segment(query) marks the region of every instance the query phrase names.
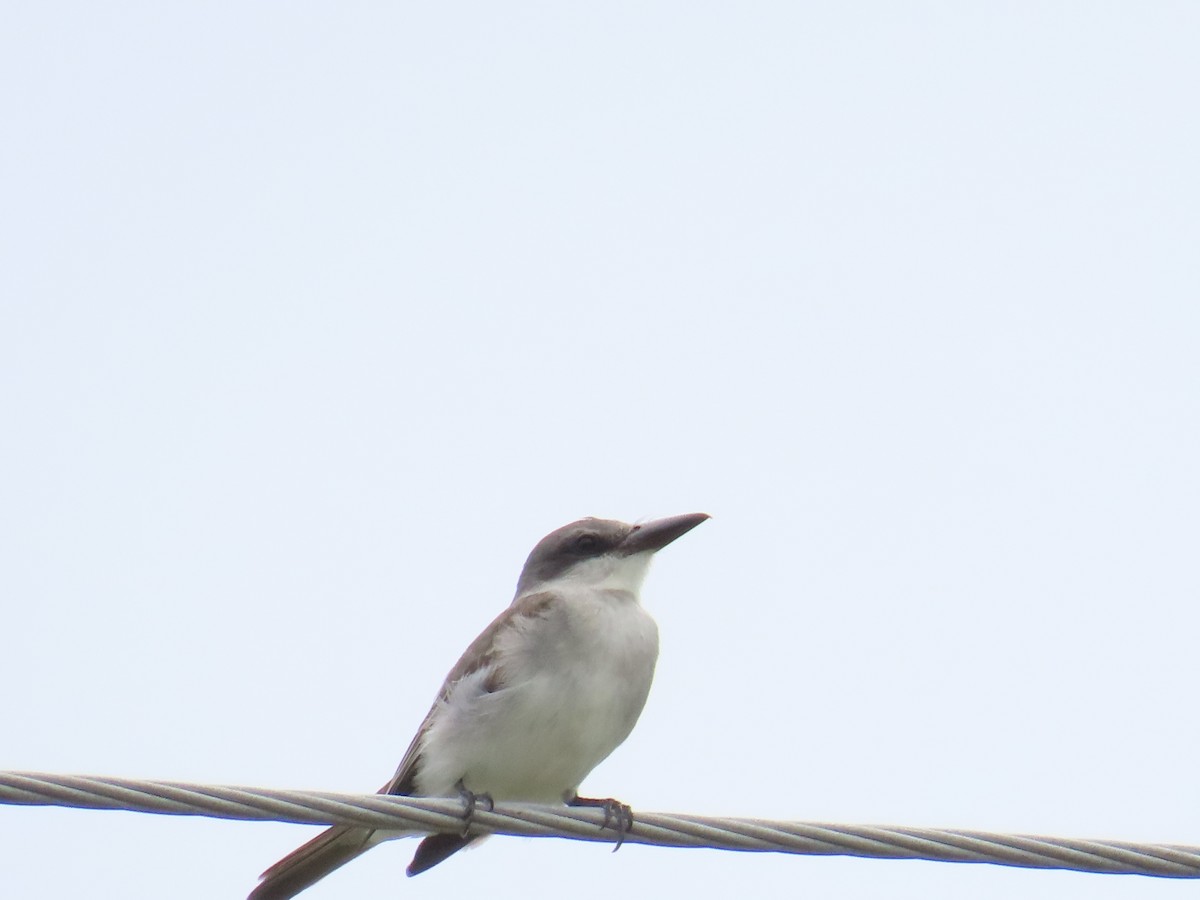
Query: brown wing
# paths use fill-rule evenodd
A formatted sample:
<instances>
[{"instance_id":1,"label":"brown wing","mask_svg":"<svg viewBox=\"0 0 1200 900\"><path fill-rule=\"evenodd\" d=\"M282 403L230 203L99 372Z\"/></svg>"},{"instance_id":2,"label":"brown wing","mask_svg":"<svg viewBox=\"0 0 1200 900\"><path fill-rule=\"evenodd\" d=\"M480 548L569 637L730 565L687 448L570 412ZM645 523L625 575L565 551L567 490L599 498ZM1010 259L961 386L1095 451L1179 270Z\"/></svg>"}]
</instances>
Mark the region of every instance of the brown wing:
<instances>
[{"instance_id":1,"label":"brown wing","mask_svg":"<svg viewBox=\"0 0 1200 900\"><path fill-rule=\"evenodd\" d=\"M555 594L539 593L520 597L491 622L469 646L446 677L435 701L414 737L391 780L378 793L406 796L414 793L422 740L438 707L448 698L455 685L464 678L484 668L493 667L493 674L489 681L489 688L495 690L503 686L503 671L495 665L495 650L496 636L503 630L513 627L518 621L543 615L555 602L562 602Z\"/></svg>"},{"instance_id":2,"label":"brown wing","mask_svg":"<svg viewBox=\"0 0 1200 900\"><path fill-rule=\"evenodd\" d=\"M379 793L410 795L415 788L415 777L419 765L421 741L438 706L448 698L455 685L464 678L484 668L492 667L492 674L488 680L488 690L497 690L504 685L504 672L495 662L495 648L496 636L522 619L540 616L558 599L553 594L534 594L520 598L496 618L472 643L446 677L438 696L405 754L393 778ZM425 836L405 873L410 877L424 872L480 839L479 835L466 836L460 833L442 833Z\"/></svg>"},{"instance_id":3,"label":"brown wing","mask_svg":"<svg viewBox=\"0 0 1200 900\"><path fill-rule=\"evenodd\" d=\"M540 616L558 599L553 594L533 594L519 599L497 617L472 643L447 676L436 700L409 746L394 775L377 793L406 796L413 794L420 760L420 745L435 711L448 697L456 684L465 677L486 667L493 667L493 675L489 682L494 690L503 686L503 672L495 664L494 642L497 634L524 618ZM370 848L374 830L347 826L335 826L323 832L276 863L263 873L261 882L247 900L287 900ZM408 873L413 875L430 868L478 838L457 835L431 835L423 841Z\"/></svg>"},{"instance_id":4,"label":"brown wing","mask_svg":"<svg viewBox=\"0 0 1200 900\"><path fill-rule=\"evenodd\" d=\"M248 900L287 900L309 887L333 871L369 849L373 830L346 826L335 826L324 831L274 864L262 874L260 883L249 895Z\"/></svg>"}]
</instances>

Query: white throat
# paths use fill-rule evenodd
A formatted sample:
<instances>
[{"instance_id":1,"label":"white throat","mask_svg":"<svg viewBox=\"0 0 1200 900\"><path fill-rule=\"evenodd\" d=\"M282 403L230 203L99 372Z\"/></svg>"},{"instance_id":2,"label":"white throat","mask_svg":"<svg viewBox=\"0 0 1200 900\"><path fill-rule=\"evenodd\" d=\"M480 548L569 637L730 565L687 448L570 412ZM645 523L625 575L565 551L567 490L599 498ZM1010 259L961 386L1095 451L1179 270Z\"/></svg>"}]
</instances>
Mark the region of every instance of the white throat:
<instances>
[{"instance_id":1,"label":"white throat","mask_svg":"<svg viewBox=\"0 0 1200 900\"><path fill-rule=\"evenodd\" d=\"M556 578L528 588L524 593L536 593L545 591L569 593L582 589L628 593L637 599L654 554L650 551L626 556L606 555L581 561Z\"/></svg>"}]
</instances>

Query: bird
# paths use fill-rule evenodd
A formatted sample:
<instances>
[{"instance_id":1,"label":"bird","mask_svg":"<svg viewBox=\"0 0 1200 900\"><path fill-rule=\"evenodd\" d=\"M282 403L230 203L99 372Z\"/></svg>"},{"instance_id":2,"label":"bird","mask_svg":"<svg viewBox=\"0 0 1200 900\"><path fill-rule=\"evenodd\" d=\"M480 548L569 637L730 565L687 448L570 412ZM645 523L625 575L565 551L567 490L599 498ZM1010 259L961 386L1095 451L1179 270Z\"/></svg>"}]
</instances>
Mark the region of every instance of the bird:
<instances>
[{"instance_id":1,"label":"bird","mask_svg":"<svg viewBox=\"0 0 1200 900\"><path fill-rule=\"evenodd\" d=\"M629 807L614 800L579 797L581 781L629 736L641 713L650 690L658 654L658 626L640 603L640 590L654 554L710 517L704 513L692 513L635 524L586 517L553 531L536 544L523 566L512 603L479 634L452 668L394 774L378 793L404 796L461 798L467 823L476 805L504 801L603 807L606 825L614 822L620 839L633 823ZM287 900L382 841L416 834L342 825L329 828L267 869L247 900ZM431 868L481 838L464 830L424 836L406 872L411 877Z\"/></svg>"}]
</instances>

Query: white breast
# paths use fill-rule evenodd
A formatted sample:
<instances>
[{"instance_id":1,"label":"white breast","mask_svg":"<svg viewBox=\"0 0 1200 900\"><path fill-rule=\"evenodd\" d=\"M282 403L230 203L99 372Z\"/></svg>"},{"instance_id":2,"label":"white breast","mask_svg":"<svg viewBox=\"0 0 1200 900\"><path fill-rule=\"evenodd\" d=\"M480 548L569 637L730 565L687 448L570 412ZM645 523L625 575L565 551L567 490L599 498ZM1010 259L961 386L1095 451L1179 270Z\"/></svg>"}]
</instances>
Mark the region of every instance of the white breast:
<instances>
[{"instance_id":1,"label":"white breast","mask_svg":"<svg viewBox=\"0 0 1200 900\"><path fill-rule=\"evenodd\" d=\"M471 791L489 793L496 799L554 803L573 794L584 777L628 736L643 708L651 683L658 650L657 627L631 592L573 585L554 586L560 598L539 615L497 635L495 660L502 670L502 688L487 692L490 667L459 681L432 721L423 741L417 786L422 795L453 795L460 777Z\"/></svg>"}]
</instances>

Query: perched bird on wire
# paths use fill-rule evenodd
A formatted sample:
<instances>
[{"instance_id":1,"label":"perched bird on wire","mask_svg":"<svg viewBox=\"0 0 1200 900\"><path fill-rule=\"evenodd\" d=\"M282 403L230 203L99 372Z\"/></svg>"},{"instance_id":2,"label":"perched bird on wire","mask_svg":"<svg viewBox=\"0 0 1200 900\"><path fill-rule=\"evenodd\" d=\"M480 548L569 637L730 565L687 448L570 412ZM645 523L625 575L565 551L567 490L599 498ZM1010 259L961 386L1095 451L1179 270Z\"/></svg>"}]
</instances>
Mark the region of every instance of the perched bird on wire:
<instances>
[{"instance_id":1,"label":"perched bird on wire","mask_svg":"<svg viewBox=\"0 0 1200 900\"><path fill-rule=\"evenodd\" d=\"M640 604L639 591L654 554L710 517L699 512L634 525L588 517L551 532L536 545L526 561L512 603L470 645L449 674L393 777L379 793L424 797L461 797L467 826L476 804L490 805L493 800L603 807L619 838L633 825L630 807L611 799L584 799L577 794L579 783L629 735L648 697L658 653L657 625ZM335 825L268 868L248 900L287 900L380 842L414 834ZM465 827L461 832L431 834L422 840L406 873L411 876L423 872L480 838Z\"/></svg>"}]
</instances>

